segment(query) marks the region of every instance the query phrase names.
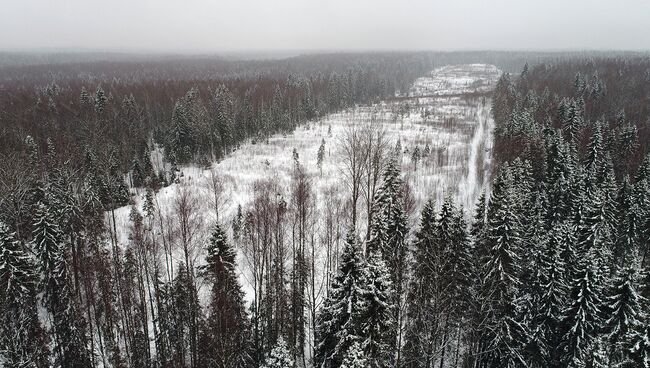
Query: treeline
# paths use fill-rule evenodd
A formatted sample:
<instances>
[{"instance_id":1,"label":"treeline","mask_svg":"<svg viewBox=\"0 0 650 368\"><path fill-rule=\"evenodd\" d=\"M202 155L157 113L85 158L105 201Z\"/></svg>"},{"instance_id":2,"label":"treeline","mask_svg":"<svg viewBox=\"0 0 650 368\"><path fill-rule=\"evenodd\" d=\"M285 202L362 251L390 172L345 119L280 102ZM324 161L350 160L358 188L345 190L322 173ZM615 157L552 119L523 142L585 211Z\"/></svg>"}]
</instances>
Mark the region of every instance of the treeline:
<instances>
[{"instance_id":1,"label":"treeline","mask_svg":"<svg viewBox=\"0 0 650 368\"><path fill-rule=\"evenodd\" d=\"M156 146L167 148L165 162L172 166L177 163L205 163L220 158L246 139L263 139L274 133L291 131L297 124L358 103L368 103L393 94L433 66L428 54L408 54L384 54L332 55L321 58L298 57L287 60L257 61L230 61L196 58L184 59L164 58L160 60L70 63L0 67L2 93L0 99L0 118L2 122L0 154L3 162L24 163L23 142L30 135L42 153L48 139L58 148L61 159L78 169L90 150L103 166L109 166L107 158L111 156L121 173L148 169L147 157ZM137 175L162 181L171 179L169 172L144 172ZM164 171L159 163L156 170Z\"/></svg>"}]
</instances>

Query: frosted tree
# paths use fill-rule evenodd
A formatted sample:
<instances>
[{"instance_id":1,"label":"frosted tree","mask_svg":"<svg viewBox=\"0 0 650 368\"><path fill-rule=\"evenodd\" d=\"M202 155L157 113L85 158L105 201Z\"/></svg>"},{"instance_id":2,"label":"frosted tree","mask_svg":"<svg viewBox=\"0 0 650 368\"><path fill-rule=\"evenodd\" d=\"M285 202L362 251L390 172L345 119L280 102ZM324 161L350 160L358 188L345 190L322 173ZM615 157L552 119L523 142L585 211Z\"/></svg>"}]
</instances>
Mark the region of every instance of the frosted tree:
<instances>
[{"instance_id":1,"label":"frosted tree","mask_svg":"<svg viewBox=\"0 0 650 368\"><path fill-rule=\"evenodd\" d=\"M588 189L582 193L577 232L578 238L578 255L581 257L588 257L594 262L599 275L606 274L610 266L611 252L614 236L616 229L616 215L607 204L607 200L603 195L603 191L597 189L591 190Z\"/></svg>"},{"instance_id":2,"label":"frosted tree","mask_svg":"<svg viewBox=\"0 0 650 368\"><path fill-rule=\"evenodd\" d=\"M365 368L370 366L369 361L359 343L355 341L350 347L345 354L342 364L341 363L340 368Z\"/></svg>"},{"instance_id":3,"label":"frosted tree","mask_svg":"<svg viewBox=\"0 0 650 368\"><path fill-rule=\"evenodd\" d=\"M419 162L421 158L421 152L419 146L417 146L412 150L411 160L413 164L414 170L417 170L417 167Z\"/></svg>"},{"instance_id":4,"label":"frosted tree","mask_svg":"<svg viewBox=\"0 0 650 368\"><path fill-rule=\"evenodd\" d=\"M617 222L618 228L616 240L613 252L614 258L623 263L633 257L639 251L641 232L640 233L642 217L641 215L642 211L639 207L634 198L634 187L630 182L627 175L621 184L618 194L617 202L618 212L618 217Z\"/></svg>"},{"instance_id":5,"label":"frosted tree","mask_svg":"<svg viewBox=\"0 0 650 368\"><path fill-rule=\"evenodd\" d=\"M637 292L637 282L635 273L633 269L629 267L620 271L614 280L612 287L606 300L606 310L609 317L606 322L607 339L609 343L610 356L614 365L627 360L635 342L633 335L643 328L645 316L644 317L643 299Z\"/></svg>"},{"instance_id":6,"label":"frosted tree","mask_svg":"<svg viewBox=\"0 0 650 368\"><path fill-rule=\"evenodd\" d=\"M39 321L36 300L36 284L38 279L35 266L15 236L4 223L0 222L0 309L3 313L0 323L0 360L9 367L41 367L47 365L47 352L43 339L44 332Z\"/></svg>"},{"instance_id":7,"label":"frosted tree","mask_svg":"<svg viewBox=\"0 0 650 368\"><path fill-rule=\"evenodd\" d=\"M487 236L486 241L491 255L485 266L485 286L483 290L483 298L489 302L486 326L487 352L484 359L490 362L502 362L503 366L511 367L523 363L518 350L522 341L523 327L518 320L520 302L518 295L520 268L520 249L521 244L520 221L516 213L516 208L511 172L508 164L504 164L495 182L493 191L488 210Z\"/></svg>"},{"instance_id":8,"label":"frosted tree","mask_svg":"<svg viewBox=\"0 0 650 368\"><path fill-rule=\"evenodd\" d=\"M425 204L421 215L420 226L415 235L415 240L413 244L413 260L410 266L411 276L408 290L407 323L406 327L403 363L406 367L430 366L433 360L433 337L436 330L436 317L437 309L434 303L437 299L435 297L436 287L434 271L436 267L437 254L436 229L437 228L435 206L432 200L428 200Z\"/></svg>"},{"instance_id":9,"label":"frosted tree","mask_svg":"<svg viewBox=\"0 0 650 368\"><path fill-rule=\"evenodd\" d=\"M407 220L404 208L404 196L400 168L395 155L391 155L386 165L383 176L383 182L375 196L373 208L373 218L370 230L370 235L367 245L367 254L378 250L383 257L390 272L391 280L394 290L394 312L395 328L390 332L393 336L393 343L399 357L402 344L400 335L403 311L402 302L406 270L407 239L408 233Z\"/></svg>"},{"instance_id":10,"label":"frosted tree","mask_svg":"<svg viewBox=\"0 0 650 368\"><path fill-rule=\"evenodd\" d=\"M636 368L641 367L646 368L650 367L650 324L646 322L645 326L642 326L639 330L634 332L631 336L631 347L627 355L626 359L619 364L619 367L624 368Z\"/></svg>"},{"instance_id":11,"label":"frosted tree","mask_svg":"<svg viewBox=\"0 0 650 368\"><path fill-rule=\"evenodd\" d=\"M362 317L361 328L363 340L361 344L368 360L368 367L382 368L391 366L393 352L391 348L391 332L394 327L394 299L390 274L379 252L374 251L369 254L367 264L367 283L363 297L364 312Z\"/></svg>"},{"instance_id":12,"label":"frosted tree","mask_svg":"<svg viewBox=\"0 0 650 368\"><path fill-rule=\"evenodd\" d=\"M322 176L322 170L324 161L325 153L325 141L323 138L319 147L317 154L317 166L319 170L320 175Z\"/></svg>"},{"instance_id":13,"label":"frosted tree","mask_svg":"<svg viewBox=\"0 0 650 368\"><path fill-rule=\"evenodd\" d=\"M195 309L198 304L197 292L190 272L183 262L179 262L176 268L177 273L171 286L171 290L170 301L172 314L169 332L170 336L170 343L172 347L174 366L192 366L196 363L197 357L194 352L197 350L193 336L195 333L193 323L193 317L198 313Z\"/></svg>"},{"instance_id":14,"label":"frosted tree","mask_svg":"<svg viewBox=\"0 0 650 368\"><path fill-rule=\"evenodd\" d=\"M362 317L366 310L364 302L365 288L367 281L367 271L356 236L353 230L349 230L341 257L339 271L332 283L329 296L325 300L317 319L316 332L315 367L324 368L340 367L345 354L352 344L363 342L362 329Z\"/></svg>"},{"instance_id":15,"label":"frosted tree","mask_svg":"<svg viewBox=\"0 0 650 368\"><path fill-rule=\"evenodd\" d=\"M199 359L201 365L221 367L245 367L250 361L250 337L249 324L244 299L244 293L241 289L236 273L235 252L227 240L227 236L219 225L215 226L206 248L206 263L202 270L202 274L211 288L210 298L205 322L201 324L201 329L199 339Z\"/></svg>"},{"instance_id":16,"label":"frosted tree","mask_svg":"<svg viewBox=\"0 0 650 368\"><path fill-rule=\"evenodd\" d=\"M563 312L567 296L568 285L566 280L567 270L562 254L567 246L564 242L567 229L570 231L569 225L561 224L556 224L550 231L541 256L539 268L542 292L539 304L539 310L537 316L532 317L542 332L543 348L541 359L536 359L538 363L543 362L553 367L559 366L561 357L560 344L562 340L562 333L561 329L563 317Z\"/></svg>"},{"instance_id":17,"label":"frosted tree","mask_svg":"<svg viewBox=\"0 0 650 368\"><path fill-rule=\"evenodd\" d=\"M294 368L294 361L291 354L287 348L287 346L283 338L279 337L275 345L271 351L267 356L264 363L261 368Z\"/></svg>"},{"instance_id":18,"label":"frosted tree","mask_svg":"<svg viewBox=\"0 0 650 368\"><path fill-rule=\"evenodd\" d=\"M591 360L595 341L598 336L598 330L603 322L601 317L602 303L602 298L599 286L594 283L595 277L590 264L586 264L573 281L571 287L568 307L564 310L562 323L565 330L562 345L562 365L568 367L581 367Z\"/></svg>"},{"instance_id":19,"label":"frosted tree","mask_svg":"<svg viewBox=\"0 0 650 368\"><path fill-rule=\"evenodd\" d=\"M45 204L40 203L37 208L33 228L33 242L35 250L40 262L42 286L44 293L45 306L53 320L52 329L55 344L56 361L63 366L85 367L90 366L90 359L85 344L85 338L82 328L80 315L76 313L76 307L69 288L68 269L63 240L63 235L52 212Z\"/></svg>"},{"instance_id":20,"label":"frosted tree","mask_svg":"<svg viewBox=\"0 0 650 368\"><path fill-rule=\"evenodd\" d=\"M431 150L428 142L427 142L423 150L422 155L423 158L428 158L430 156L431 152Z\"/></svg>"},{"instance_id":21,"label":"frosted tree","mask_svg":"<svg viewBox=\"0 0 650 368\"><path fill-rule=\"evenodd\" d=\"M440 292L435 298L439 300L439 304L436 308L438 312L438 319L441 323L439 330L441 341L440 364L444 365L445 360L456 355L450 353L450 342L454 333L458 333L458 329L464 322L464 318L468 305L469 289L471 274L471 262L468 236L462 211L457 210L450 195L446 197L437 220L435 241L439 247L436 252L441 257L439 266L434 266L438 271L438 276L430 281L439 283L436 287ZM455 344L455 349L459 349L459 345Z\"/></svg>"},{"instance_id":22,"label":"frosted tree","mask_svg":"<svg viewBox=\"0 0 650 368\"><path fill-rule=\"evenodd\" d=\"M547 195L549 204L547 213L548 223L564 221L570 215L572 208L572 192L566 189L570 187L575 170L576 170L571 151L567 143L563 140L562 135L558 132L553 131L547 139L546 148L547 153L546 158L546 181Z\"/></svg>"},{"instance_id":23,"label":"frosted tree","mask_svg":"<svg viewBox=\"0 0 650 368\"><path fill-rule=\"evenodd\" d=\"M101 86L98 86L96 91L95 93L95 97L94 106L97 116L102 116L105 110L108 99L104 91Z\"/></svg>"},{"instance_id":24,"label":"frosted tree","mask_svg":"<svg viewBox=\"0 0 650 368\"><path fill-rule=\"evenodd\" d=\"M574 141L578 139L578 135L584 124L583 109L583 105L584 103L579 100L572 99L569 103L568 107L564 116L563 125L563 129L568 141Z\"/></svg>"},{"instance_id":25,"label":"frosted tree","mask_svg":"<svg viewBox=\"0 0 650 368\"><path fill-rule=\"evenodd\" d=\"M91 104L91 97L89 93L87 91L85 87L82 87L80 94L79 100L81 105L83 106L87 106Z\"/></svg>"}]
</instances>

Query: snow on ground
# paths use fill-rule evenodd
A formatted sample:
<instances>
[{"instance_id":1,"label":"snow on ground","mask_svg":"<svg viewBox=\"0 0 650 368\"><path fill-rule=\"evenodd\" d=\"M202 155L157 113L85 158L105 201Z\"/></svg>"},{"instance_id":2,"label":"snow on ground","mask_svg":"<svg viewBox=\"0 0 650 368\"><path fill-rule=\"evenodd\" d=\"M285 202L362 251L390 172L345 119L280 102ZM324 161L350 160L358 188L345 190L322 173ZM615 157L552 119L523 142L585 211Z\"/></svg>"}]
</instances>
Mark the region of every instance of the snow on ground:
<instances>
[{"instance_id":1,"label":"snow on ground","mask_svg":"<svg viewBox=\"0 0 650 368\"><path fill-rule=\"evenodd\" d=\"M429 95L440 96L454 94L483 92L490 91L502 72L493 65L479 64L470 64L468 65L463 65L445 66L434 70L427 76L417 79L409 91L407 96L422 96Z\"/></svg>"},{"instance_id":2,"label":"snow on ground","mask_svg":"<svg viewBox=\"0 0 650 368\"><path fill-rule=\"evenodd\" d=\"M293 161L292 152L296 149L301 163L311 178L319 214L324 208L324 193L331 191L343 201L348 198L348 192L342 181L342 160L338 143L349 124L362 124L371 122L382 125L391 141L392 147L399 138L403 149L402 160L403 175L412 187L416 206L415 215L410 219L415 226L421 207L428 198L433 198L439 206L446 195L450 195L470 213L489 176L493 122L490 112L490 99L485 97L461 97L463 93L485 92L493 88L500 74L497 68L491 65L473 64L439 68L416 81L406 97L371 106L359 106L300 126L292 134L272 136L267 142L248 142L224 159L213 164L213 169L224 179L227 202L220 212L220 222L228 228L239 204L246 211L253 198L253 186L257 181L275 178L284 190L281 194L288 202ZM195 259L198 265L203 261L202 249L209 234L210 226L215 220L209 185L210 171L195 167L183 167L180 183L161 189L156 198L163 214L173 218L172 204L182 187L188 188L198 197L203 225L195 241L197 245ZM115 210L119 241L123 246L128 244L129 215L130 206ZM253 296L248 274L240 251L239 260L242 283L249 298ZM422 153L427 142L432 152L416 166L411 162L411 153L417 145ZM317 166L317 152L322 140L325 140L326 153L321 176ZM184 260L179 246L174 256L174 263ZM134 199L139 207L142 202L142 191Z\"/></svg>"}]
</instances>

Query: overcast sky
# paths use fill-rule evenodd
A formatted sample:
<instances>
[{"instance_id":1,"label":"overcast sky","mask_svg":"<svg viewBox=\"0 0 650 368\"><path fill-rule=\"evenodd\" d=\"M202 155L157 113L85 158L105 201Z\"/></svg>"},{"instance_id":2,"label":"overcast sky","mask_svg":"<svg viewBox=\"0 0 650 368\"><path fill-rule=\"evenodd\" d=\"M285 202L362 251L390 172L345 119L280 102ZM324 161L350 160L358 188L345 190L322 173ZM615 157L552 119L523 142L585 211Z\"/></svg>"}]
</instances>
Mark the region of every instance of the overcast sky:
<instances>
[{"instance_id":1,"label":"overcast sky","mask_svg":"<svg viewBox=\"0 0 650 368\"><path fill-rule=\"evenodd\" d=\"M92 50L206 52L256 50L442 49L547 49L615 49L650 50L650 0L354 0L37 0L0 0L0 49L85 49Z\"/></svg>"}]
</instances>

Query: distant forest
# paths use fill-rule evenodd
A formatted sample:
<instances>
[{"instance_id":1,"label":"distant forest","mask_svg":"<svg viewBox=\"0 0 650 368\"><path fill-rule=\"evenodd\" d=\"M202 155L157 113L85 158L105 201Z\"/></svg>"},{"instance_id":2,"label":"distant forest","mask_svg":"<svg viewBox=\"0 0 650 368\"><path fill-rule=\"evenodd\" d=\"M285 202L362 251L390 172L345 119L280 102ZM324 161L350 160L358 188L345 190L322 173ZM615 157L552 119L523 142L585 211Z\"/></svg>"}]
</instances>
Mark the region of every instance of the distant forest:
<instances>
[{"instance_id":1,"label":"distant forest","mask_svg":"<svg viewBox=\"0 0 650 368\"><path fill-rule=\"evenodd\" d=\"M650 57L634 53L412 52L305 55L286 59L238 61L205 57L138 57L70 56L0 55L0 364L9 367L318 367L322 368L383 367L650 367ZM296 159L290 203L276 203L272 188L260 188L252 208L240 210L232 221L215 225L206 244L203 266L195 266L187 256L195 213L190 197L179 197L175 203L173 243L154 196L157 190L178 181L179 165L210 166L247 141L260 142L330 113L390 97L439 65L492 62L504 71L491 98L494 121L494 178L475 208L462 208L450 200L425 203L417 229L408 229L406 188L397 161L403 150L391 147L376 148L375 136L350 131L341 144L350 165L349 186L359 191L368 182L368 232L357 235L356 205L351 219L313 212L308 203L314 191ZM307 291L314 272L313 235L307 223L312 216L326 216L331 225L347 229L340 253L330 252L331 238L316 246L328 247L328 271L333 271L320 306ZM128 246L118 244L113 210L131 203L133 187L146 192L142 211L132 207ZM237 274L237 250L254 252L256 299L247 305ZM282 235L290 217L297 228L290 244ZM207 303L199 300L197 284L208 285ZM186 255L182 263L169 260L174 251ZM152 162L160 154L163 165ZM316 318L306 319L308 308Z\"/></svg>"}]
</instances>

